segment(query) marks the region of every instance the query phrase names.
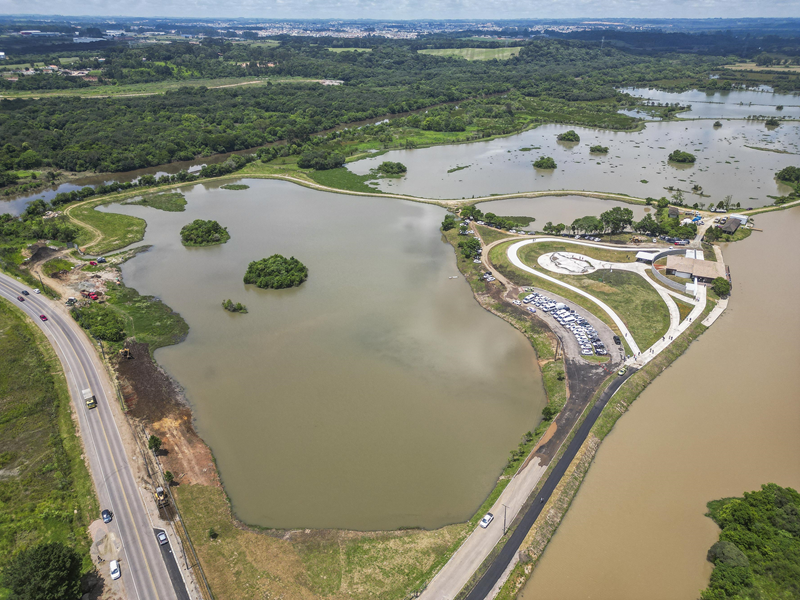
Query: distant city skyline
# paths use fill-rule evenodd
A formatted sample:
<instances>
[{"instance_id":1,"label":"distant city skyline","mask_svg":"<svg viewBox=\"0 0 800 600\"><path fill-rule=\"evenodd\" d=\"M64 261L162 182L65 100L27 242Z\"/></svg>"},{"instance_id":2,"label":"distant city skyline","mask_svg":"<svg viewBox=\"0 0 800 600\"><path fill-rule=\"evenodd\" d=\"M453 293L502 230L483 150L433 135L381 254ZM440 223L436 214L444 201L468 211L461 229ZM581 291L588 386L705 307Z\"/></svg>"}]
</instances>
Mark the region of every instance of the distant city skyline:
<instances>
[{"instance_id":1,"label":"distant city skyline","mask_svg":"<svg viewBox=\"0 0 800 600\"><path fill-rule=\"evenodd\" d=\"M237 17L299 19L303 18L342 19L483 19L620 18L757 18L800 17L800 0L666 0L534 0L526 3L515 0L397 0L393 2L379 2L375 0L241 0L140 0L124 3L107 0L90 0L79 2L72 0L51 0L45 3L32 4L27 0L0 0L0 14L32 14L33 8L37 15L197 18L233 18Z\"/></svg>"}]
</instances>

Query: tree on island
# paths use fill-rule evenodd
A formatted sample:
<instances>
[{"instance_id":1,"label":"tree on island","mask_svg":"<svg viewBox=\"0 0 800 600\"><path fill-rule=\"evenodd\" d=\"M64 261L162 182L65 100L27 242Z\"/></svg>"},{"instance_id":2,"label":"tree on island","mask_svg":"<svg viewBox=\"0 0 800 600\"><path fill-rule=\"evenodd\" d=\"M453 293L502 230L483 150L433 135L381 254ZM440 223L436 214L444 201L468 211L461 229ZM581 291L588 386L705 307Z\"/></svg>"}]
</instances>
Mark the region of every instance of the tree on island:
<instances>
[{"instance_id":1,"label":"tree on island","mask_svg":"<svg viewBox=\"0 0 800 600\"><path fill-rule=\"evenodd\" d=\"M776 174L776 179L785 183L792 185L800 185L800 167L788 166L781 170Z\"/></svg>"},{"instance_id":2,"label":"tree on island","mask_svg":"<svg viewBox=\"0 0 800 600\"><path fill-rule=\"evenodd\" d=\"M294 257L286 258L278 253L266 258L251 262L248 267L244 279L244 284L253 284L262 289L281 289L299 286L308 278L308 268Z\"/></svg>"},{"instance_id":3,"label":"tree on island","mask_svg":"<svg viewBox=\"0 0 800 600\"><path fill-rule=\"evenodd\" d=\"M590 147L590 153L595 154L607 154L609 150L609 148L601 145L595 145Z\"/></svg>"},{"instance_id":4,"label":"tree on island","mask_svg":"<svg viewBox=\"0 0 800 600\"><path fill-rule=\"evenodd\" d=\"M713 126L714 128L718 128L722 127L722 123L718 120L714 122Z\"/></svg>"},{"instance_id":5,"label":"tree on island","mask_svg":"<svg viewBox=\"0 0 800 600\"><path fill-rule=\"evenodd\" d=\"M782 123L778 119L774 117L770 117L765 121L765 125L769 127L776 127L780 125Z\"/></svg>"},{"instance_id":6,"label":"tree on island","mask_svg":"<svg viewBox=\"0 0 800 600\"><path fill-rule=\"evenodd\" d=\"M557 167L556 163L552 157L546 156L542 156L537 159L533 164L534 168L538 169L549 170L556 169Z\"/></svg>"},{"instance_id":7,"label":"tree on island","mask_svg":"<svg viewBox=\"0 0 800 600\"><path fill-rule=\"evenodd\" d=\"M399 176L405 174L407 171L407 167L403 164L399 162L384 161L377 167L377 171L382 174L388 176Z\"/></svg>"},{"instance_id":8,"label":"tree on island","mask_svg":"<svg viewBox=\"0 0 800 600\"><path fill-rule=\"evenodd\" d=\"M30 600L78 600L81 596L81 584L82 558L75 550L59 542L53 542L34 546L20 552L5 565L0 582L2 586L11 590L11 598Z\"/></svg>"},{"instance_id":9,"label":"tree on island","mask_svg":"<svg viewBox=\"0 0 800 600\"><path fill-rule=\"evenodd\" d=\"M557 141L574 142L579 142L580 138L578 134L573 130L569 130L562 133L557 136Z\"/></svg>"},{"instance_id":10,"label":"tree on island","mask_svg":"<svg viewBox=\"0 0 800 600\"><path fill-rule=\"evenodd\" d=\"M230 235L225 228L220 225L217 221L211 220L202 220L198 219L183 227L180 232L182 244L186 246L203 246L221 244L226 242L230 239Z\"/></svg>"},{"instance_id":11,"label":"tree on island","mask_svg":"<svg viewBox=\"0 0 800 600\"><path fill-rule=\"evenodd\" d=\"M696 157L692 154L688 152L676 150L669 155L668 159L670 162L681 163L685 163L692 164L696 162Z\"/></svg>"},{"instance_id":12,"label":"tree on island","mask_svg":"<svg viewBox=\"0 0 800 600\"><path fill-rule=\"evenodd\" d=\"M240 303L234 303L232 300L228 299L224 301L223 300L222 305L224 309L230 312L237 312L245 314L248 312L246 306Z\"/></svg>"}]
</instances>

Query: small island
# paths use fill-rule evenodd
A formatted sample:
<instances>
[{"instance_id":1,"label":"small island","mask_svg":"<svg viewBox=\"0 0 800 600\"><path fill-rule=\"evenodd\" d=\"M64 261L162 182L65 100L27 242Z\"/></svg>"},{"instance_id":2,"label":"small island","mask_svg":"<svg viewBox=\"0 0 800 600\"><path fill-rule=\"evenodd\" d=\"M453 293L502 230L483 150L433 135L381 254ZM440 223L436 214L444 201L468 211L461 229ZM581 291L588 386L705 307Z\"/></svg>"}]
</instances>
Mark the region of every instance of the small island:
<instances>
[{"instance_id":1,"label":"small island","mask_svg":"<svg viewBox=\"0 0 800 600\"><path fill-rule=\"evenodd\" d=\"M696 162L696 157L692 154L688 152L676 150L669 155L668 160L671 162L688 164L692 164Z\"/></svg>"},{"instance_id":2,"label":"small island","mask_svg":"<svg viewBox=\"0 0 800 600\"><path fill-rule=\"evenodd\" d=\"M557 167L556 163L552 157L546 156L539 157L533 164L533 167L537 169L549 170L556 169Z\"/></svg>"},{"instance_id":3,"label":"small island","mask_svg":"<svg viewBox=\"0 0 800 600\"><path fill-rule=\"evenodd\" d=\"M770 117L765 121L765 125L769 127L777 127L781 124L780 120L774 117Z\"/></svg>"},{"instance_id":4,"label":"small island","mask_svg":"<svg viewBox=\"0 0 800 600\"><path fill-rule=\"evenodd\" d=\"M722 127L722 123L718 120L714 122L713 127L716 129Z\"/></svg>"},{"instance_id":5,"label":"small island","mask_svg":"<svg viewBox=\"0 0 800 600\"><path fill-rule=\"evenodd\" d=\"M183 194L178 192L166 192L168 193L152 194L145 195L138 199L125 202L123 203L127 205L139 205L148 206L160 210L170 212L183 212L187 203Z\"/></svg>"},{"instance_id":6,"label":"small island","mask_svg":"<svg viewBox=\"0 0 800 600\"><path fill-rule=\"evenodd\" d=\"M205 246L221 244L226 242L230 239L230 235L227 230L214 220L202 220L198 219L188 224L182 228L180 232L182 244L185 246Z\"/></svg>"},{"instance_id":7,"label":"small island","mask_svg":"<svg viewBox=\"0 0 800 600\"><path fill-rule=\"evenodd\" d=\"M221 186L221 189L230 190L244 190L249 189L250 186L245 184L226 184Z\"/></svg>"},{"instance_id":8,"label":"small island","mask_svg":"<svg viewBox=\"0 0 800 600\"><path fill-rule=\"evenodd\" d=\"M569 130L562 133L557 136L557 141L572 142L580 142L580 138L578 134L573 130Z\"/></svg>"},{"instance_id":9,"label":"small island","mask_svg":"<svg viewBox=\"0 0 800 600\"><path fill-rule=\"evenodd\" d=\"M222 307L229 312L246 314L248 311L246 306L240 303L234 303L232 300L228 299L222 302Z\"/></svg>"},{"instance_id":10,"label":"small island","mask_svg":"<svg viewBox=\"0 0 800 600\"><path fill-rule=\"evenodd\" d=\"M595 154L607 154L609 150L609 148L601 145L595 145L590 147L590 153Z\"/></svg>"},{"instance_id":11,"label":"small island","mask_svg":"<svg viewBox=\"0 0 800 600\"><path fill-rule=\"evenodd\" d=\"M299 286L308 278L308 268L294 257L286 258L278 253L267 258L251 262L248 267L244 279L244 284L253 284L262 289L281 289Z\"/></svg>"},{"instance_id":12,"label":"small island","mask_svg":"<svg viewBox=\"0 0 800 600\"><path fill-rule=\"evenodd\" d=\"M376 171L384 176L395 177L401 176L407 173L407 167L403 163L388 161L384 161L377 167Z\"/></svg>"}]
</instances>

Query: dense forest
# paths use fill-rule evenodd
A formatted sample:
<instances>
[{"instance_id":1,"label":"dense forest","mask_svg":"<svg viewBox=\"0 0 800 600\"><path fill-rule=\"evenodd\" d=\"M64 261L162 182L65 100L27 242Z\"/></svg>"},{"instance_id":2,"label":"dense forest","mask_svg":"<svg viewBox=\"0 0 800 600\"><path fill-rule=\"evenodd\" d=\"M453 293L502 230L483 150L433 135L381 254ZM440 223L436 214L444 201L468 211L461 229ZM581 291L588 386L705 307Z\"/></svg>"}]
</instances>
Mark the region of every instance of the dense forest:
<instances>
[{"instance_id":1,"label":"dense forest","mask_svg":"<svg viewBox=\"0 0 800 600\"><path fill-rule=\"evenodd\" d=\"M702 600L726 600L730 598L800 598L800 495L796 490L771 483L762 486L760 491L745 493L742 498L728 498L710 502L708 514L721 529L719 540L708 551L707 559L715 565L708 588L701 593Z\"/></svg>"},{"instance_id":2,"label":"dense forest","mask_svg":"<svg viewBox=\"0 0 800 600\"><path fill-rule=\"evenodd\" d=\"M312 82L291 82L219 89L188 87L149 96L114 98L89 98L66 96L5 100L0 105L0 171L44 167L74 171L125 171L283 141L302 146L312 135L348 123L435 107L435 111L407 116L403 125L436 131L461 131L473 127L481 137L519 130L533 113L540 119L630 130L637 121L616 112L620 107L637 102L615 90L615 86L654 83L663 80L707 81L707 72L725 62L724 57L703 57L687 54L643 56L590 43L553 40L528 41L517 57L501 61L472 61L421 54L405 43L382 44L367 52L334 52L301 38L272 48L204 39L203 44L178 43L109 48L102 64L87 57L70 66L97 69L106 84L239 76L258 76L340 80L344 85L325 86ZM0 79L3 86L19 85Z\"/></svg>"}]
</instances>

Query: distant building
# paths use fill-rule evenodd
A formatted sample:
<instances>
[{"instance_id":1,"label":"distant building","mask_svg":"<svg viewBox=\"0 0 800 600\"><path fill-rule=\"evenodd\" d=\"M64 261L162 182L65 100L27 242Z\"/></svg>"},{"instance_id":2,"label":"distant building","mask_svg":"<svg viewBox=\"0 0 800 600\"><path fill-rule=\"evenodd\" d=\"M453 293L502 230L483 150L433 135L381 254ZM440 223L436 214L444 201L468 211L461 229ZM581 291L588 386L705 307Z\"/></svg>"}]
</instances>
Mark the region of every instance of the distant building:
<instances>
[{"instance_id":1,"label":"distant building","mask_svg":"<svg viewBox=\"0 0 800 600\"><path fill-rule=\"evenodd\" d=\"M636 262L642 262L648 264L652 264L655 257L659 252L653 252L639 251L636 255Z\"/></svg>"},{"instance_id":2,"label":"distant building","mask_svg":"<svg viewBox=\"0 0 800 600\"><path fill-rule=\"evenodd\" d=\"M7 58L5 52L0 52L0 60L6 60Z\"/></svg>"},{"instance_id":3,"label":"distant building","mask_svg":"<svg viewBox=\"0 0 800 600\"><path fill-rule=\"evenodd\" d=\"M73 43L89 43L107 41L103 38L83 37L73 37Z\"/></svg>"},{"instance_id":4,"label":"distant building","mask_svg":"<svg viewBox=\"0 0 800 600\"><path fill-rule=\"evenodd\" d=\"M678 218L679 216L679 208L670 206L668 209L668 217L671 218Z\"/></svg>"},{"instance_id":5,"label":"distant building","mask_svg":"<svg viewBox=\"0 0 800 600\"><path fill-rule=\"evenodd\" d=\"M741 226L746 226L749 220L747 216L739 214L731 214L727 216L728 220L734 219L739 221Z\"/></svg>"}]
</instances>

